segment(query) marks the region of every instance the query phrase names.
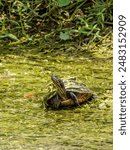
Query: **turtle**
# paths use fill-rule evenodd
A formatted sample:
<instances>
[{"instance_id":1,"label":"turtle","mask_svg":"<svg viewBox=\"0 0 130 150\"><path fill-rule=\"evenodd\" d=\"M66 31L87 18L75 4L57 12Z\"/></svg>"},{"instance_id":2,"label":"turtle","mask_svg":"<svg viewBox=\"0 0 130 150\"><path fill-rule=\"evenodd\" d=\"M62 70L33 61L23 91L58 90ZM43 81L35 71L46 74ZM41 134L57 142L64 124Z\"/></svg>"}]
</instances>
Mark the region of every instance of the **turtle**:
<instances>
[{"instance_id":1,"label":"turtle","mask_svg":"<svg viewBox=\"0 0 130 150\"><path fill-rule=\"evenodd\" d=\"M77 106L81 107L81 104L90 100L96 96L94 95L92 91L88 89L86 85L82 83L78 83L75 78L72 78L68 80L64 80L64 82L59 76L55 75L53 75L52 74L51 79L55 87L55 88L56 89L51 92L45 97L43 102L44 102L46 108L52 107L50 108L55 109L57 109L62 107Z\"/></svg>"}]
</instances>

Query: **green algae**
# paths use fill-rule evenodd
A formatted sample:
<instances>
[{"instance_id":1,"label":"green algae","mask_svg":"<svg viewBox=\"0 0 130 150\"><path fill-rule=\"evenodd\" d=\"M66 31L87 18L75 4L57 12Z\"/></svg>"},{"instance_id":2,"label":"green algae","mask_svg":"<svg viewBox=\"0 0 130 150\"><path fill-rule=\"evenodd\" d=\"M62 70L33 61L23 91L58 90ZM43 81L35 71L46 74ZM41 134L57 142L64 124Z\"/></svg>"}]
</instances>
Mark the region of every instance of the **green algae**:
<instances>
[{"instance_id":1,"label":"green algae","mask_svg":"<svg viewBox=\"0 0 130 150\"><path fill-rule=\"evenodd\" d=\"M51 54L46 54L44 52L35 53L39 49L37 48L22 47L22 52L20 47L10 47L6 49L6 47L0 49L0 122L0 149L5 150L10 149L15 150L15 149L38 150L112 150L112 42L110 39L106 39L99 45L90 47L88 52L88 45L83 44L81 54L75 47L75 52L69 52L71 51L63 52L62 50ZM81 108L50 111L45 110L42 103L43 99L48 91L48 85L51 81L50 76L52 74L57 74L63 78L68 78L72 76L76 77L79 80L87 85L98 97L93 101L89 102L89 104L83 105Z\"/></svg>"}]
</instances>

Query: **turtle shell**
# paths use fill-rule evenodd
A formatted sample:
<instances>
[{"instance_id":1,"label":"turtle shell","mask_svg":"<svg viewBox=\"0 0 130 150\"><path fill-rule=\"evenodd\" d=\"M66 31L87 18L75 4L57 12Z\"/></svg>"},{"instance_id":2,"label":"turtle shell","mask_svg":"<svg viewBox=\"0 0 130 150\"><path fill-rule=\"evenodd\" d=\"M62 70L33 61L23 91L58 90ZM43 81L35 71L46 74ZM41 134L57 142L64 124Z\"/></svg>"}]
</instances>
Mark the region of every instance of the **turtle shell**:
<instances>
[{"instance_id":1,"label":"turtle shell","mask_svg":"<svg viewBox=\"0 0 130 150\"><path fill-rule=\"evenodd\" d=\"M90 91L85 93L80 91L81 92L77 91L73 91L73 92L76 96L78 100L78 103L81 104L85 103L86 102L92 98L93 97L93 93ZM60 107L61 106L74 106L75 104L75 102L71 99L70 98L64 101L61 101ZM70 90L67 90L67 94L70 94L68 93L72 92L72 90L68 91Z\"/></svg>"},{"instance_id":2,"label":"turtle shell","mask_svg":"<svg viewBox=\"0 0 130 150\"><path fill-rule=\"evenodd\" d=\"M94 94L93 93L93 92L89 90L85 84L79 83L74 79L70 78L72 79L66 80L63 81L65 86L67 97L69 99L64 100L59 96L57 91L55 89L46 96L44 100L45 107L47 108L51 107L53 109L57 109L63 107L74 106L76 105L74 101L73 101L69 95L70 95L70 92L74 93L78 100L78 103L81 104L85 103L86 102L92 98Z\"/></svg>"}]
</instances>

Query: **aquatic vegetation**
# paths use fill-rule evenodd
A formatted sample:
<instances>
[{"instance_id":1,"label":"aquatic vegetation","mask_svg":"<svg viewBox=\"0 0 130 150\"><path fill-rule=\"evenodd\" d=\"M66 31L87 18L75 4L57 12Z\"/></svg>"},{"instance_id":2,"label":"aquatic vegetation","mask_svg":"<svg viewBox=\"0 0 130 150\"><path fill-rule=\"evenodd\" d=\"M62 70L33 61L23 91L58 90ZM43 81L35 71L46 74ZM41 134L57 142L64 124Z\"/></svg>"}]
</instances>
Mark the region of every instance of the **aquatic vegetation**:
<instances>
[{"instance_id":1,"label":"aquatic vegetation","mask_svg":"<svg viewBox=\"0 0 130 150\"><path fill-rule=\"evenodd\" d=\"M112 43L111 36L109 36L99 43L93 43L89 46L85 43L79 47L83 51L78 51L78 48L66 43L59 46L55 44L55 48L48 45L44 45L40 48L39 46L28 47L23 45L11 46L8 45L4 47L0 46L0 119L0 149L39 149L44 150L49 149L58 150L63 149L70 150L85 150L83 149L92 150L90 149L112 150ZM52 73L57 74L64 78L75 77L79 80L84 83L99 96L94 100L80 108L56 111L46 111L41 103L48 92L48 85L51 81L50 77ZM47 48L51 54L46 52ZM70 47L73 49L66 49Z\"/></svg>"}]
</instances>

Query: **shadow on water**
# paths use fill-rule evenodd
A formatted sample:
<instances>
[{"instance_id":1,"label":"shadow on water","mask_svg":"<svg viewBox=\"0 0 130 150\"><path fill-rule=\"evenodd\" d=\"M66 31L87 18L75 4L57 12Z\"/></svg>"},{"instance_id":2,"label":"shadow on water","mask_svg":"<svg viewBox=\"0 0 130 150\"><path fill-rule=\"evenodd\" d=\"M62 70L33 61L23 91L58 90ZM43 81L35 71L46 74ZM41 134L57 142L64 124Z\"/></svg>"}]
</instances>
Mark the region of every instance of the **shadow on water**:
<instances>
[{"instance_id":1,"label":"shadow on water","mask_svg":"<svg viewBox=\"0 0 130 150\"><path fill-rule=\"evenodd\" d=\"M108 42L93 48L88 52L84 44L82 48L83 50L80 55L77 50L75 53L73 48L67 49L66 54L62 48L62 52L52 53L53 55L45 54L45 50L34 47L32 49L28 47L7 47L0 50L0 80L1 84L0 89L0 132L0 149L4 150L11 149L22 149L53 150L104 150L112 150L112 48L109 46L111 41L109 39ZM42 107L42 102L48 91L49 84L51 81L50 77L52 73L58 74L62 78L76 77L77 79L88 86L93 92L97 94L97 98L84 105L80 108L54 110L45 111L44 107Z\"/></svg>"}]
</instances>

